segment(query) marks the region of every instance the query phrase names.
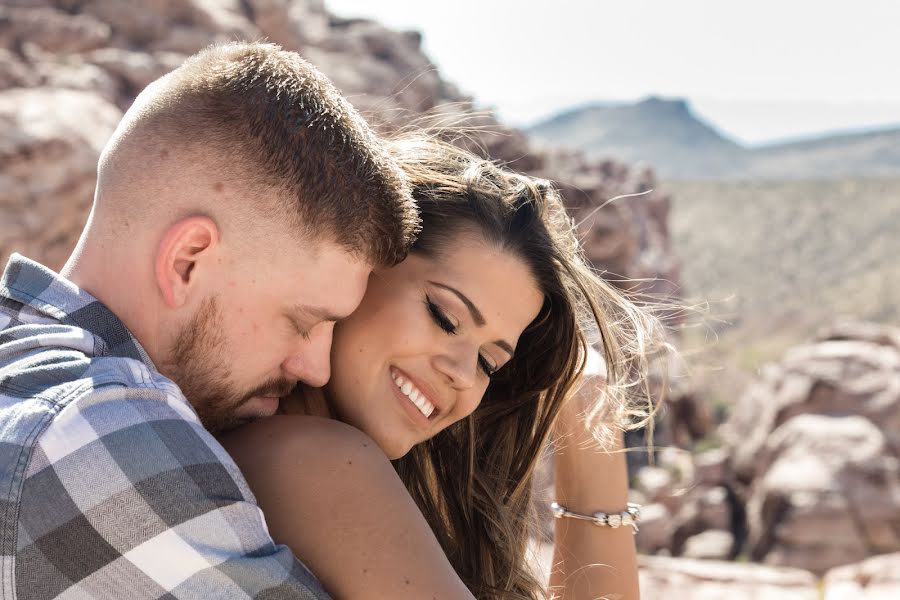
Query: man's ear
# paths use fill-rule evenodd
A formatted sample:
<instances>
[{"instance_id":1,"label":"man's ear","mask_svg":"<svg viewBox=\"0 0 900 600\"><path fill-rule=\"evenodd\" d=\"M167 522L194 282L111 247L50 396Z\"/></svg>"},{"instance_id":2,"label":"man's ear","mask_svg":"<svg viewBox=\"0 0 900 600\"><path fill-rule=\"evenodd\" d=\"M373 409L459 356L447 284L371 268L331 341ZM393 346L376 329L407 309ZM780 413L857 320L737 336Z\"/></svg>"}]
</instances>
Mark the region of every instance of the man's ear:
<instances>
[{"instance_id":1,"label":"man's ear","mask_svg":"<svg viewBox=\"0 0 900 600\"><path fill-rule=\"evenodd\" d=\"M192 216L177 221L166 230L158 246L155 261L155 271L156 281L165 303L172 308L179 308L185 304L196 281L194 270L198 263L211 256L211 252L219 244L218 227L211 218L204 216Z\"/></svg>"}]
</instances>

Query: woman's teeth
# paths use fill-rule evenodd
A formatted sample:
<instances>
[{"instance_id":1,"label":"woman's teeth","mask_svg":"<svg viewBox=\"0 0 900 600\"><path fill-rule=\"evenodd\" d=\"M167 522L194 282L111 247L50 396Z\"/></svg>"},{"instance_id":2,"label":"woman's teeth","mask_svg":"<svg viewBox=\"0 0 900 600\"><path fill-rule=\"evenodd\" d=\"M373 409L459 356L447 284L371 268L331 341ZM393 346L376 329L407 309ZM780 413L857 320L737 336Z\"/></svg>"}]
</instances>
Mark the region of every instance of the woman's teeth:
<instances>
[{"instance_id":1,"label":"woman's teeth","mask_svg":"<svg viewBox=\"0 0 900 600\"><path fill-rule=\"evenodd\" d=\"M409 381L397 374L392 374L393 380L402 393L407 396L423 415L427 418L434 412L435 408L415 386Z\"/></svg>"}]
</instances>

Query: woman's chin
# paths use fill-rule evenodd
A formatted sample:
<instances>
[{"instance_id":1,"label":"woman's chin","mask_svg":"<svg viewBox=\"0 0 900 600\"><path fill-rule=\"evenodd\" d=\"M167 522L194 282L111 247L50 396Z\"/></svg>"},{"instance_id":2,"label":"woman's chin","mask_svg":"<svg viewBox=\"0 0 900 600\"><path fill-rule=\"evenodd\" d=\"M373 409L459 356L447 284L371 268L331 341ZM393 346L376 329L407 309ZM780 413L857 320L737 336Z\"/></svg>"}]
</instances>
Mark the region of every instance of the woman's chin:
<instances>
[{"instance_id":1,"label":"woman's chin","mask_svg":"<svg viewBox=\"0 0 900 600\"><path fill-rule=\"evenodd\" d=\"M391 440L387 442L381 439L375 438L376 441L389 460L397 460L408 454L414 444L408 443L398 442L398 440Z\"/></svg>"},{"instance_id":2,"label":"woman's chin","mask_svg":"<svg viewBox=\"0 0 900 600\"><path fill-rule=\"evenodd\" d=\"M358 429L370 437L379 447L389 460L397 460L408 454L417 441L410 439L409 433L405 438L400 438L394 433L384 431L384 424L374 424L364 419L358 419L346 418L338 411L336 415L339 420Z\"/></svg>"}]
</instances>

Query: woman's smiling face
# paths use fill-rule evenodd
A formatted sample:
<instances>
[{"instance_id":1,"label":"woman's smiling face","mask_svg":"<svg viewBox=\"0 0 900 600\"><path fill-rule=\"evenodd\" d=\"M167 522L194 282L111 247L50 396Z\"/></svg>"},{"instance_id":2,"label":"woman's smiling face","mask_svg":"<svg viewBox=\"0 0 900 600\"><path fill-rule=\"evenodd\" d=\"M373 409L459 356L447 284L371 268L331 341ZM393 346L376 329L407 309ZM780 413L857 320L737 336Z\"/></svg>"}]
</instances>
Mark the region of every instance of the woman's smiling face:
<instances>
[{"instance_id":1,"label":"woman's smiling face","mask_svg":"<svg viewBox=\"0 0 900 600\"><path fill-rule=\"evenodd\" d=\"M540 311L544 298L523 260L488 244L479 234L467 232L458 235L452 248L442 250L433 258L413 254L396 267L372 273L365 296L358 309L335 327L332 351L332 377L326 389L331 406L341 420L369 434L391 459L399 458L419 443L475 411L490 381L490 374L511 360L519 337Z\"/></svg>"}]
</instances>

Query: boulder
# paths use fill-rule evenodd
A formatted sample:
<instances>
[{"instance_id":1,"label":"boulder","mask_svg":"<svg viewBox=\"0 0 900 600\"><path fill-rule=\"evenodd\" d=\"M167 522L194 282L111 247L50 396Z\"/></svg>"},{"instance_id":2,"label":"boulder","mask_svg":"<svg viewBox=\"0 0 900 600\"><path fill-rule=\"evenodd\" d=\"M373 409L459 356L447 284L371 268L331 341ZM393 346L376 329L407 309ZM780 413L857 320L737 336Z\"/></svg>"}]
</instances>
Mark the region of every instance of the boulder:
<instances>
[{"instance_id":1,"label":"boulder","mask_svg":"<svg viewBox=\"0 0 900 600\"><path fill-rule=\"evenodd\" d=\"M0 211L5 216L0 222L0 253L4 258L14 250L40 259L56 269L60 267L74 246L91 203L96 175L96 164L100 151L121 117L119 109L96 94L80 91L46 88L9 89L0 93L0 127L5 132L0 141Z\"/></svg>"},{"instance_id":2,"label":"boulder","mask_svg":"<svg viewBox=\"0 0 900 600\"><path fill-rule=\"evenodd\" d=\"M683 551L680 555L686 558L705 559L712 559L725 560L730 556L734 542L733 537L730 531L718 529L710 529L698 534L690 537L685 541Z\"/></svg>"},{"instance_id":3,"label":"boulder","mask_svg":"<svg viewBox=\"0 0 900 600\"><path fill-rule=\"evenodd\" d=\"M673 493L674 479L673 474L668 470L662 467L654 466L649 466L639 470L635 479L634 487L652 502L661 502L666 505Z\"/></svg>"},{"instance_id":4,"label":"boulder","mask_svg":"<svg viewBox=\"0 0 900 600\"><path fill-rule=\"evenodd\" d=\"M767 600L818 600L817 580L810 572L798 569L721 561L653 556L640 556L639 564L641 596L648 599L667 598L682 600Z\"/></svg>"},{"instance_id":5,"label":"boulder","mask_svg":"<svg viewBox=\"0 0 900 600\"><path fill-rule=\"evenodd\" d=\"M41 80L38 76L20 56L7 49L0 47L0 90L17 87L36 87Z\"/></svg>"},{"instance_id":6,"label":"boulder","mask_svg":"<svg viewBox=\"0 0 900 600\"><path fill-rule=\"evenodd\" d=\"M834 568L828 571L824 578L824 600L895 600L900 597L900 553L894 553L883 555L875 556L858 563Z\"/></svg>"},{"instance_id":7,"label":"boulder","mask_svg":"<svg viewBox=\"0 0 900 600\"><path fill-rule=\"evenodd\" d=\"M266 38L286 48L298 49L311 45L322 44L332 35L329 16L325 11L323 2L300 2L289 0L247 0L245 4L251 12L255 24Z\"/></svg>"},{"instance_id":8,"label":"boulder","mask_svg":"<svg viewBox=\"0 0 900 600\"><path fill-rule=\"evenodd\" d=\"M127 110L137 93L152 82L181 64L187 56L181 54L169 52L157 52L152 54L144 52L133 51L121 48L107 47L84 54L84 59L102 69L119 82L117 94L114 100L123 111Z\"/></svg>"},{"instance_id":9,"label":"boulder","mask_svg":"<svg viewBox=\"0 0 900 600\"><path fill-rule=\"evenodd\" d=\"M48 52L59 54L77 53L101 47L107 44L111 36L111 29L109 25L89 14L72 14L48 6L40 7L0 7L0 48L15 49L26 43L38 46Z\"/></svg>"},{"instance_id":10,"label":"boulder","mask_svg":"<svg viewBox=\"0 0 900 600\"><path fill-rule=\"evenodd\" d=\"M717 485L726 480L726 465L728 458L728 452L723 448L714 448L716 449L707 450L694 455L694 466L696 479L696 483L700 485Z\"/></svg>"},{"instance_id":11,"label":"boulder","mask_svg":"<svg viewBox=\"0 0 900 600\"><path fill-rule=\"evenodd\" d=\"M900 550L900 469L896 448L900 447L900 329L865 323L839 322L821 332L816 342L791 349L780 363L764 366L759 379L741 398L721 431L729 455L726 478L747 512L748 548L750 558L772 564L798 566L822 574L831 567L862 560L868 556Z\"/></svg>"},{"instance_id":12,"label":"boulder","mask_svg":"<svg viewBox=\"0 0 900 600\"><path fill-rule=\"evenodd\" d=\"M879 428L866 418L858 416L799 415L789 420L771 435L759 459L761 475L752 483L747 509L750 537L750 557L772 564L803 567L821 575L831 567L861 560L869 555L900 550L900 464Z\"/></svg>"},{"instance_id":13,"label":"boulder","mask_svg":"<svg viewBox=\"0 0 900 600\"><path fill-rule=\"evenodd\" d=\"M673 556L689 556L687 548L690 540L708 530L729 532L729 544L726 550L715 557L720 558L726 558L732 555L733 538L730 532L732 527L731 508L729 504L727 489L720 486L695 488L688 492L682 504L672 518L672 537L670 547Z\"/></svg>"},{"instance_id":14,"label":"boulder","mask_svg":"<svg viewBox=\"0 0 900 600\"><path fill-rule=\"evenodd\" d=\"M769 435L779 426L798 414L860 415L877 424L887 437L890 444L900 447L900 347L894 341L900 334L896 328L875 325L841 324L833 337L826 331L821 342L792 348L779 364L766 365L762 370L760 379L739 399L721 433L732 449L732 465L739 478L751 480L757 470L757 458ZM850 337L854 328L862 333L860 337Z\"/></svg>"},{"instance_id":15,"label":"boulder","mask_svg":"<svg viewBox=\"0 0 900 600\"><path fill-rule=\"evenodd\" d=\"M665 505L658 503L642 505L639 527L635 540L637 547L640 552L651 554L664 550L668 550L671 544L673 525L671 512Z\"/></svg>"}]
</instances>

